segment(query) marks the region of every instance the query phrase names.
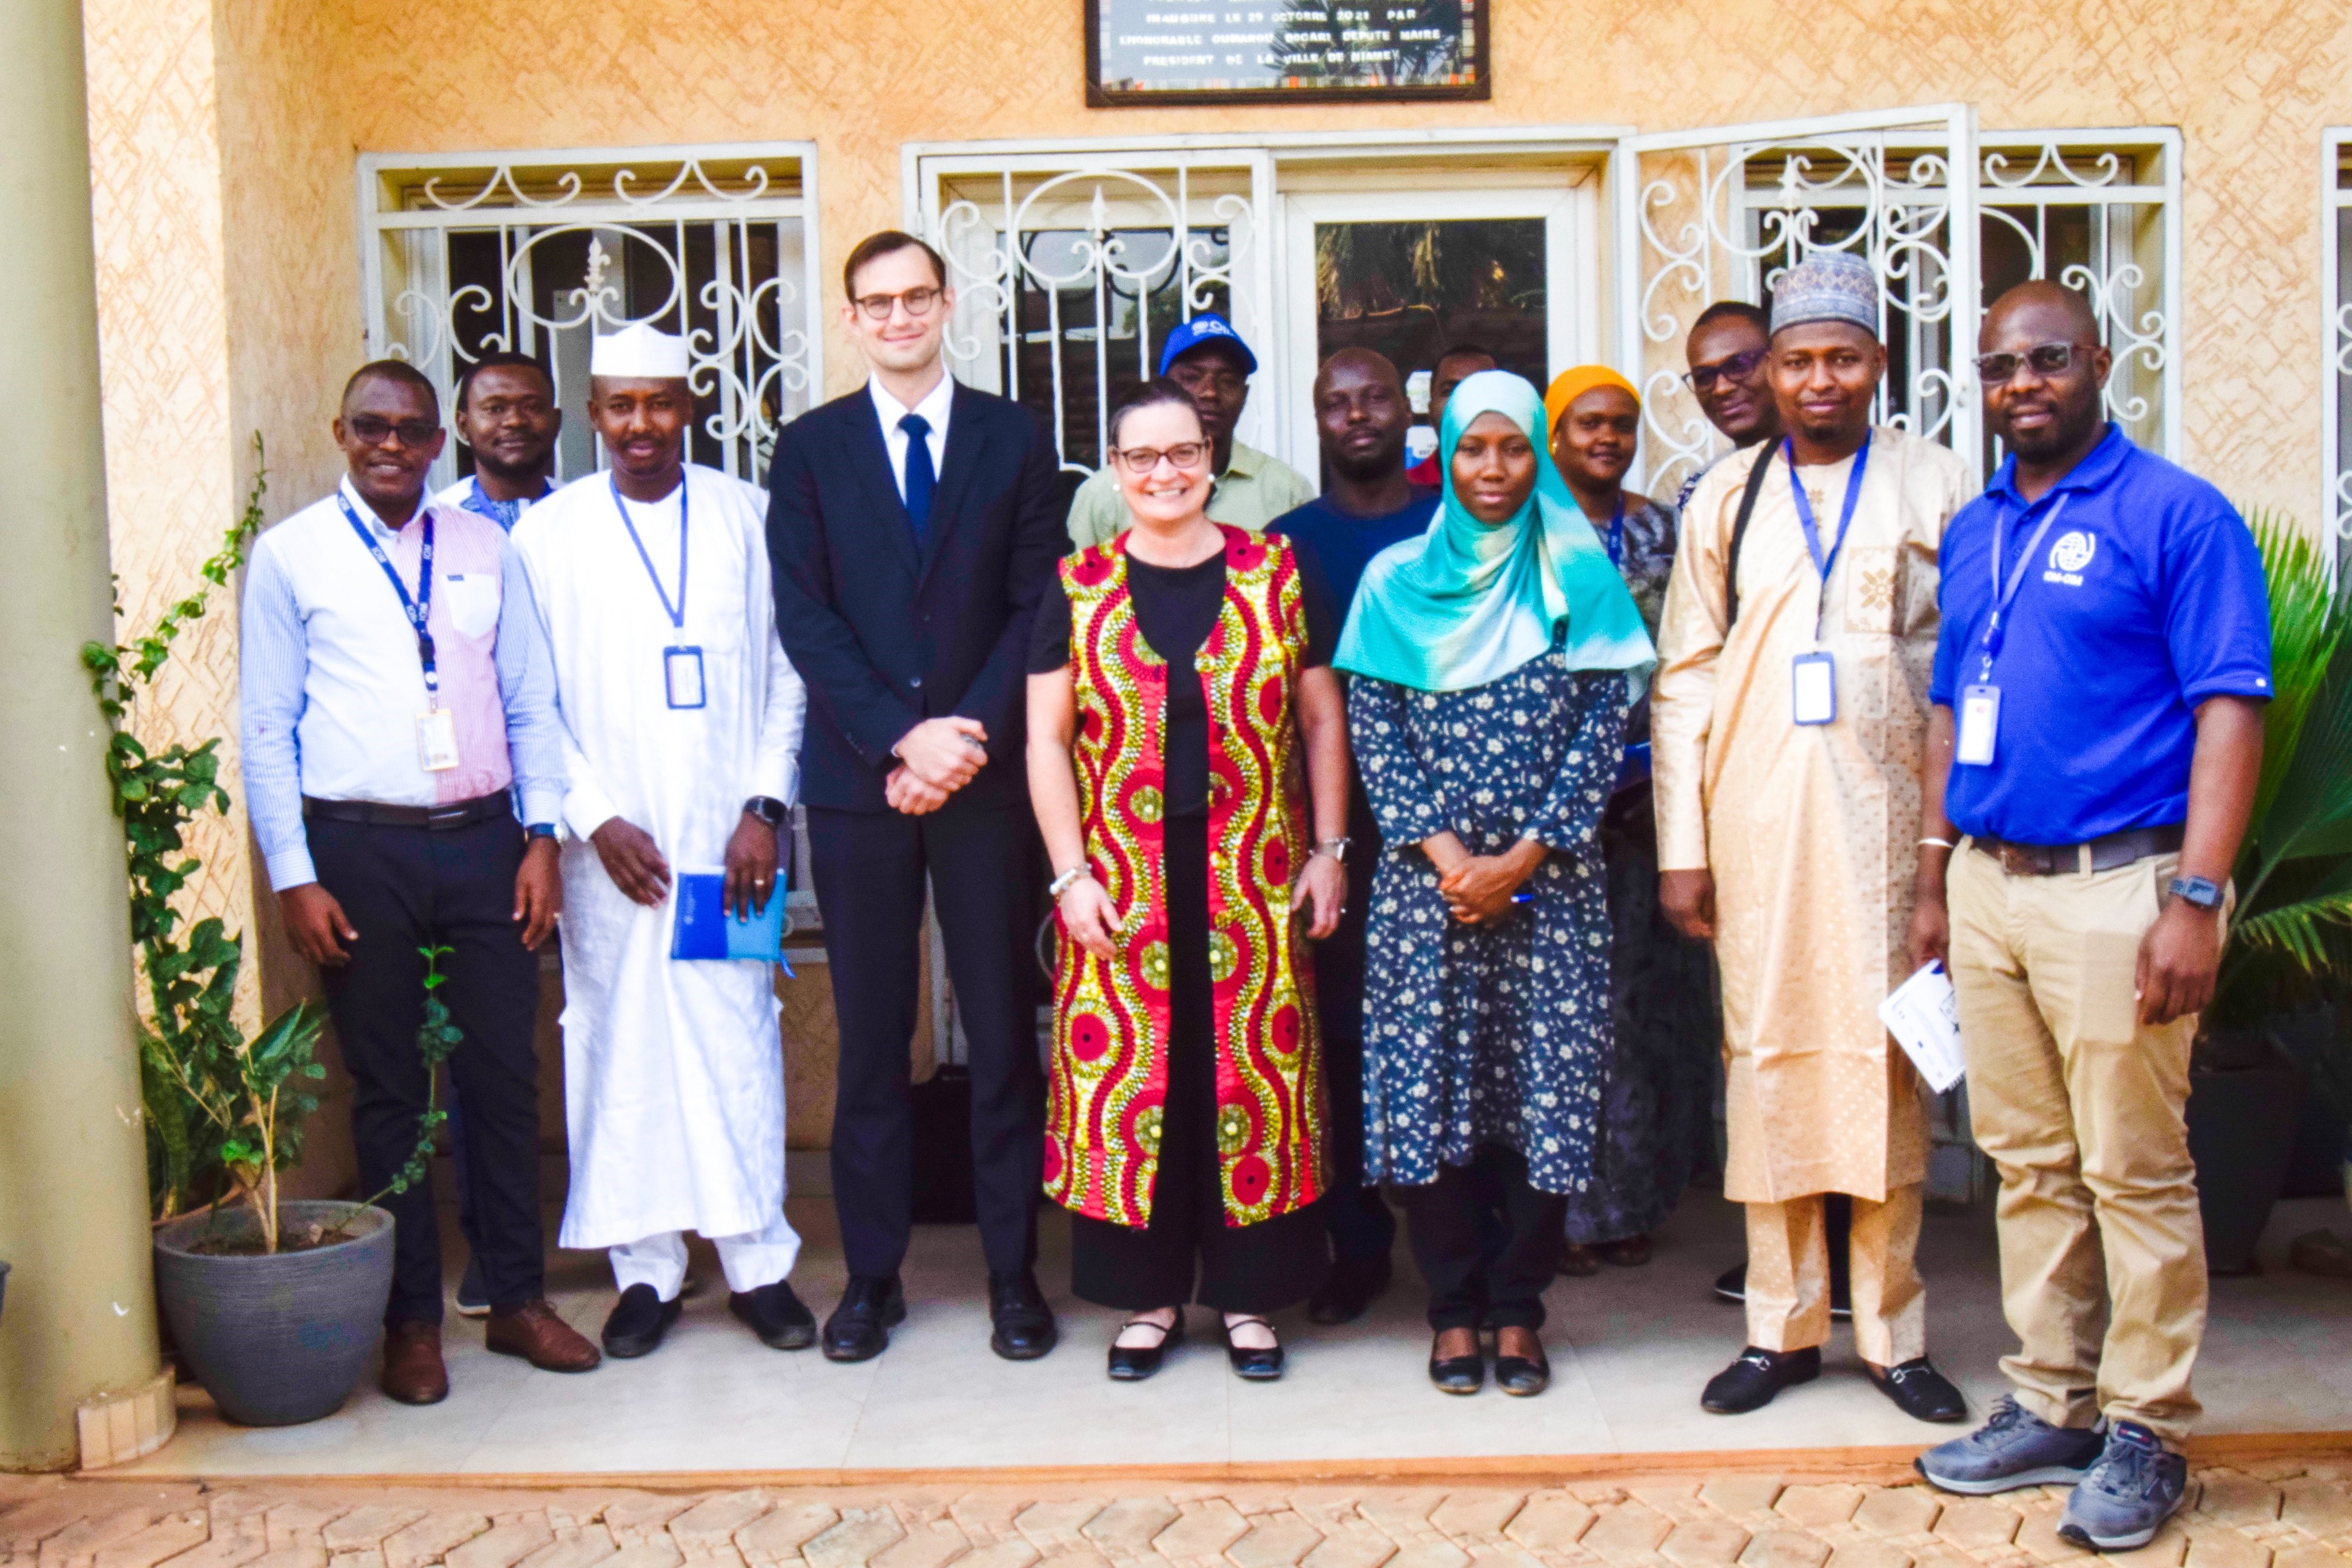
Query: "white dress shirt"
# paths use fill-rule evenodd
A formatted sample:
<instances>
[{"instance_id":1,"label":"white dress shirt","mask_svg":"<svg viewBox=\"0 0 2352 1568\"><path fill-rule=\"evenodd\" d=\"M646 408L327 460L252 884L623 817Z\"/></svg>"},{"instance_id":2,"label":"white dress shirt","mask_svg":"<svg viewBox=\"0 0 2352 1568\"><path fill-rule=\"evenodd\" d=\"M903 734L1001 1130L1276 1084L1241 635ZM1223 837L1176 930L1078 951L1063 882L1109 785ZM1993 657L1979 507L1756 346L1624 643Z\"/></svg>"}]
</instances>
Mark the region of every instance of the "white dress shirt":
<instances>
[{"instance_id":1,"label":"white dress shirt","mask_svg":"<svg viewBox=\"0 0 2352 1568\"><path fill-rule=\"evenodd\" d=\"M939 382L910 409L899 402L875 380L869 379L868 388L879 417L886 445L902 503L906 496L906 467L908 436L898 423L909 412L919 415L930 424L926 443L929 449L935 481L943 470L943 458L954 385L953 378L942 371Z\"/></svg>"}]
</instances>

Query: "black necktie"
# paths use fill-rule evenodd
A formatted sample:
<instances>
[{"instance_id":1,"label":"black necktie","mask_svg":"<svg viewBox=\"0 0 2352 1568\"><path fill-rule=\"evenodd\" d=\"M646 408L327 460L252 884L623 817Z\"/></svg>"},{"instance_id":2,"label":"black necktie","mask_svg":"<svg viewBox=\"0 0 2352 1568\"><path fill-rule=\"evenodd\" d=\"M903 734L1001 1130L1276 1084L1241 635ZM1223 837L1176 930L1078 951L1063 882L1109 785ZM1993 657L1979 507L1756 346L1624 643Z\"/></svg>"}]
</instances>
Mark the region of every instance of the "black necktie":
<instances>
[{"instance_id":1,"label":"black necktie","mask_svg":"<svg viewBox=\"0 0 2352 1568\"><path fill-rule=\"evenodd\" d=\"M936 485L936 473L928 440L930 428L929 422L918 413L908 413L898 423L908 438L903 486L904 503L918 545L924 543Z\"/></svg>"}]
</instances>

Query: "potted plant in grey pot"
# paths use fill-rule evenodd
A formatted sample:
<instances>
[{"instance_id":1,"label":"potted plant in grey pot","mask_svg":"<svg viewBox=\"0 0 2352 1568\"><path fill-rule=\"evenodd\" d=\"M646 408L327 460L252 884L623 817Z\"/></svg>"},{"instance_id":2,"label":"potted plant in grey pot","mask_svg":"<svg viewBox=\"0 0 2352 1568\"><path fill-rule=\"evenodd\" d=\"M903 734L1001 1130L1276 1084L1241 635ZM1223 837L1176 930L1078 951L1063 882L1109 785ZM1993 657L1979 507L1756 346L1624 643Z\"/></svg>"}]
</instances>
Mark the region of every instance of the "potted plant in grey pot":
<instances>
[{"instance_id":1,"label":"potted plant in grey pot","mask_svg":"<svg viewBox=\"0 0 2352 1568\"><path fill-rule=\"evenodd\" d=\"M2220 1275L2251 1270L2256 1244L2284 1184L2305 1075L2277 1038L2281 1018L2334 1000L2336 977L2352 972L2352 619L2321 551L2289 520L2252 513L2268 578L2275 694L2265 713L2263 763L2248 831L2232 873L2237 900L2217 985L2192 1055L2188 1119L2211 1270Z\"/></svg>"}]
</instances>

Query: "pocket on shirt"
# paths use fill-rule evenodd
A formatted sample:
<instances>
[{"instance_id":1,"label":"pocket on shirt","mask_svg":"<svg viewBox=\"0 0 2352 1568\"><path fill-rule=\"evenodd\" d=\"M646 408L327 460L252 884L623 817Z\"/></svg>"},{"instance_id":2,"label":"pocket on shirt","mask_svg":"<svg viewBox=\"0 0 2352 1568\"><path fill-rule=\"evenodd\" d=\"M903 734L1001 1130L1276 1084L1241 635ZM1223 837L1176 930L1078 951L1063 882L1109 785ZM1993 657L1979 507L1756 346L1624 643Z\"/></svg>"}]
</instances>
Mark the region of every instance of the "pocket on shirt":
<instances>
[{"instance_id":1,"label":"pocket on shirt","mask_svg":"<svg viewBox=\"0 0 2352 1568\"><path fill-rule=\"evenodd\" d=\"M493 632L498 625L502 601L502 586L499 575L484 571L444 575L437 589L443 597L452 626L463 636L478 639Z\"/></svg>"}]
</instances>

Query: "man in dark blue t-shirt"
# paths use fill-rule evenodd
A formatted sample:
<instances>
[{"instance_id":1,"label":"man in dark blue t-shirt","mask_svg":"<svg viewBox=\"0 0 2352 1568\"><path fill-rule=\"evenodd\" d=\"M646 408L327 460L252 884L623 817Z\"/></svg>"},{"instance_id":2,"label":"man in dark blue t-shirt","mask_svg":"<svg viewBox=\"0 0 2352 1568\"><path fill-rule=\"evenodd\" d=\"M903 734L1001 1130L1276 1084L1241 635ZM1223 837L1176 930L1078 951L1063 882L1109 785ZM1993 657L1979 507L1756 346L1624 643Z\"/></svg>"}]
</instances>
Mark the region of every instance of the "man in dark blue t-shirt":
<instances>
[{"instance_id":1,"label":"man in dark blue t-shirt","mask_svg":"<svg viewBox=\"0 0 2352 1568\"><path fill-rule=\"evenodd\" d=\"M1349 838L1345 859L1349 886L1341 924L1316 955L1316 984L1330 1107L1331 1186L1323 1207L1336 1257L1331 1277L1309 1301L1309 1315L1316 1322L1342 1323L1360 1316L1388 1284L1395 1223L1378 1189L1362 1184L1362 991L1366 920L1373 871L1382 846L1360 779L1351 774ZM1437 492L1410 485L1405 473L1405 435L1412 416L1399 374L1391 361L1370 350L1352 349L1338 351L1320 368L1313 393L1328 492L1277 519L1269 528L1307 543L1320 559L1338 607L1347 611L1370 559L1391 545L1427 531L1437 505Z\"/></svg>"},{"instance_id":2,"label":"man in dark blue t-shirt","mask_svg":"<svg viewBox=\"0 0 2352 1568\"><path fill-rule=\"evenodd\" d=\"M2260 553L2246 525L2215 487L2138 447L2103 416L2109 354L2081 296L2043 280L2011 289L1989 313L1979 362L1990 422L2011 454L1981 496L1946 531L1912 960L1945 959L1956 988L1976 1139L1998 1166L2004 1311L2021 1347L2002 1364L2015 1389L1982 1430L1923 1455L1920 1471L1945 1490L1974 1494L2072 1482L2060 1535L2102 1552L2143 1545L2183 1499L2187 1432L2199 1409L2189 1382L2206 1317L2206 1272L2199 1205L2184 1123L2189 1048L2219 969L2230 876L2256 790L2272 668L2266 591Z\"/></svg>"}]
</instances>

